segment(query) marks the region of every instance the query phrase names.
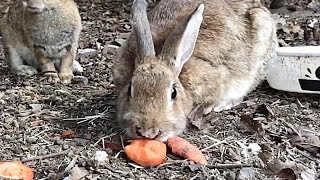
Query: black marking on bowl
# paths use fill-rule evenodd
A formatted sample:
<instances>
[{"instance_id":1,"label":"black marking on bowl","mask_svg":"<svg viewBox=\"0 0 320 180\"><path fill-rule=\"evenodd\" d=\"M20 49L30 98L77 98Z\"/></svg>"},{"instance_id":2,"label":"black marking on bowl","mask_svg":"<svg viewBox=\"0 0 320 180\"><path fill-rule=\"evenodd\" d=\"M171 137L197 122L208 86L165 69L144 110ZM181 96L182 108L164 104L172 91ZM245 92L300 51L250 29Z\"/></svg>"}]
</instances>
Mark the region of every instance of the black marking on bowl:
<instances>
[{"instance_id":1,"label":"black marking on bowl","mask_svg":"<svg viewBox=\"0 0 320 180\"><path fill-rule=\"evenodd\" d=\"M318 79L320 79L320 66L316 69L315 74Z\"/></svg>"},{"instance_id":2,"label":"black marking on bowl","mask_svg":"<svg viewBox=\"0 0 320 180\"><path fill-rule=\"evenodd\" d=\"M320 91L320 81L318 80L310 80L302 79L298 79L300 86L302 90L311 91Z\"/></svg>"}]
</instances>

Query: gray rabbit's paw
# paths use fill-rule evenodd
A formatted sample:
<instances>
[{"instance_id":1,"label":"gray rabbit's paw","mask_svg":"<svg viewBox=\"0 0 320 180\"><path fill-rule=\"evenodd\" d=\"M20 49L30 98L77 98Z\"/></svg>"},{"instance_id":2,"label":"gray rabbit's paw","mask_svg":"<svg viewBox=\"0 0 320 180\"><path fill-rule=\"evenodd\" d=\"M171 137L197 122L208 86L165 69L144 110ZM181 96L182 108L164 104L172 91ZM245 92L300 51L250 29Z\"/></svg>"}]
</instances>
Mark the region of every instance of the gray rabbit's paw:
<instances>
[{"instance_id":1,"label":"gray rabbit's paw","mask_svg":"<svg viewBox=\"0 0 320 180\"><path fill-rule=\"evenodd\" d=\"M49 78L49 81L55 82L59 82L60 80L58 74L54 72L47 72L42 75Z\"/></svg>"},{"instance_id":2,"label":"gray rabbit's paw","mask_svg":"<svg viewBox=\"0 0 320 180\"><path fill-rule=\"evenodd\" d=\"M207 115L207 114L211 113L214 107L213 105L205 108L204 107L203 114L203 115Z\"/></svg>"},{"instance_id":3,"label":"gray rabbit's paw","mask_svg":"<svg viewBox=\"0 0 320 180\"><path fill-rule=\"evenodd\" d=\"M26 76L32 76L37 74L38 72L36 68L31 66L25 65L21 65L17 67L16 70L17 75Z\"/></svg>"},{"instance_id":4,"label":"gray rabbit's paw","mask_svg":"<svg viewBox=\"0 0 320 180\"><path fill-rule=\"evenodd\" d=\"M242 103L243 99L243 97L239 97L241 98L230 100L225 100L223 101L217 106L213 109L215 112L220 112L224 110L229 110L233 107L237 106Z\"/></svg>"},{"instance_id":5,"label":"gray rabbit's paw","mask_svg":"<svg viewBox=\"0 0 320 180\"><path fill-rule=\"evenodd\" d=\"M229 102L223 102L217 106L213 109L215 112L220 112L224 110L228 110L232 108L233 104L231 101Z\"/></svg>"},{"instance_id":6,"label":"gray rabbit's paw","mask_svg":"<svg viewBox=\"0 0 320 180\"><path fill-rule=\"evenodd\" d=\"M60 80L62 84L70 84L74 76L72 72L65 72L63 73L59 73Z\"/></svg>"}]
</instances>

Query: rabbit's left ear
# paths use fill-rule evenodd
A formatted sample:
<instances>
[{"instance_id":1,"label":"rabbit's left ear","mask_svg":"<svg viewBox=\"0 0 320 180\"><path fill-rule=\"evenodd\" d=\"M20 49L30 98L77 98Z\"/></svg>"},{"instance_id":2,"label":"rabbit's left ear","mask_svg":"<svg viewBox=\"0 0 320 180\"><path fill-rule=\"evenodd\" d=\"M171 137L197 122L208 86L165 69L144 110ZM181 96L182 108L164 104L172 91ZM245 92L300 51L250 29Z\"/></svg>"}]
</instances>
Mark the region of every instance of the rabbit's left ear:
<instances>
[{"instance_id":1,"label":"rabbit's left ear","mask_svg":"<svg viewBox=\"0 0 320 180\"><path fill-rule=\"evenodd\" d=\"M188 20L183 23L182 25L177 27L169 36L164 44L161 54L164 59L170 60L169 64L174 65L177 75L179 74L183 66L189 59L193 53L200 28L201 24L203 20L204 4L201 4L191 15Z\"/></svg>"}]
</instances>

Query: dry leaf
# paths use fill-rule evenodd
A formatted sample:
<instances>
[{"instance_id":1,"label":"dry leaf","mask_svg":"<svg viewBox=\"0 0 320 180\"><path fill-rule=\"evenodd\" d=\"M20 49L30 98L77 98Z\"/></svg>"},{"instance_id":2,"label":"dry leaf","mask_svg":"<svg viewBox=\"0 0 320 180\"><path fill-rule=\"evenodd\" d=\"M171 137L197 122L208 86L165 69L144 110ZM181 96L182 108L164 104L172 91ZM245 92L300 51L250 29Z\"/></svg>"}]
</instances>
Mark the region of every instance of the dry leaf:
<instances>
[{"instance_id":1,"label":"dry leaf","mask_svg":"<svg viewBox=\"0 0 320 180\"><path fill-rule=\"evenodd\" d=\"M74 131L70 129L68 130L66 130L62 132L62 138L65 139L70 139L75 137L75 131Z\"/></svg>"},{"instance_id":2,"label":"dry leaf","mask_svg":"<svg viewBox=\"0 0 320 180\"><path fill-rule=\"evenodd\" d=\"M304 180L315 180L315 178L316 174L315 174L314 170L310 169L307 169L301 173L301 178Z\"/></svg>"},{"instance_id":3,"label":"dry leaf","mask_svg":"<svg viewBox=\"0 0 320 180\"><path fill-rule=\"evenodd\" d=\"M271 107L265 104L262 104L258 106L255 112L255 113L259 113L262 114L267 118L271 117L269 116L274 116L274 112L272 111Z\"/></svg>"},{"instance_id":4,"label":"dry leaf","mask_svg":"<svg viewBox=\"0 0 320 180\"><path fill-rule=\"evenodd\" d=\"M288 138L290 138L290 143L294 146L298 147L305 150L314 155L317 155L319 152L320 154L320 140L318 136L317 136L313 133L307 130L307 128L303 127L299 127L295 128L292 124L291 127L291 131L289 131Z\"/></svg>"},{"instance_id":5,"label":"dry leaf","mask_svg":"<svg viewBox=\"0 0 320 180\"><path fill-rule=\"evenodd\" d=\"M255 175L255 172L253 168L251 167L247 167L249 168L242 168L239 173L238 178L239 180L243 180L254 179Z\"/></svg>"},{"instance_id":6,"label":"dry leaf","mask_svg":"<svg viewBox=\"0 0 320 180\"><path fill-rule=\"evenodd\" d=\"M245 126L248 131L253 133L255 132L259 134L257 135L264 136L265 132L265 131L262 126L262 125L259 120L254 120L253 117L247 114L242 114L241 117L240 122Z\"/></svg>"},{"instance_id":7,"label":"dry leaf","mask_svg":"<svg viewBox=\"0 0 320 180\"><path fill-rule=\"evenodd\" d=\"M288 180L296 180L297 178L297 176L293 170L289 168L285 168L281 170L275 175L279 178L280 178Z\"/></svg>"},{"instance_id":8,"label":"dry leaf","mask_svg":"<svg viewBox=\"0 0 320 180\"><path fill-rule=\"evenodd\" d=\"M282 162L278 159L277 159L271 154L267 152L260 152L258 155L258 156L267 167L270 170L275 173L280 171L282 168Z\"/></svg>"},{"instance_id":9,"label":"dry leaf","mask_svg":"<svg viewBox=\"0 0 320 180\"><path fill-rule=\"evenodd\" d=\"M118 152L122 150L123 149L121 144L113 142L108 141L104 141L104 148L109 148L113 150L114 152Z\"/></svg>"},{"instance_id":10,"label":"dry leaf","mask_svg":"<svg viewBox=\"0 0 320 180\"><path fill-rule=\"evenodd\" d=\"M64 180L80 180L85 177L85 176L89 174L89 172L83 168L82 167L80 168L77 166L75 166L71 171L70 175L69 176L64 178Z\"/></svg>"}]
</instances>

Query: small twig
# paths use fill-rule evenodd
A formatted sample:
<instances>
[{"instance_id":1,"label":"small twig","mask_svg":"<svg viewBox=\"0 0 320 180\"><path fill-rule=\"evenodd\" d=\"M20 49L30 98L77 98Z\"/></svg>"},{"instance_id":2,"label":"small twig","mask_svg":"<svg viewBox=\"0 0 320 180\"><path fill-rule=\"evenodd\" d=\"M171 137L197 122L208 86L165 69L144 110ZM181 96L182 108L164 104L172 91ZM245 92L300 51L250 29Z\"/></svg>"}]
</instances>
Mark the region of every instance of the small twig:
<instances>
[{"instance_id":1,"label":"small twig","mask_svg":"<svg viewBox=\"0 0 320 180\"><path fill-rule=\"evenodd\" d=\"M214 165L207 165L205 166L211 169L215 169L213 168L220 169L229 169L238 168L249 167L253 167L253 165L251 164L218 164Z\"/></svg>"},{"instance_id":2,"label":"small twig","mask_svg":"<svg viewBox=\"0 0 320 180\"><path fill-rule=\"evenodd\" d=\"M73 168L76 163L77 160L79 156L77 154L71 161L67 167L65 168L64 172L68 172L68 171L72 169L70 168Z\"/></svg>"},{"instance_id":3,"label":"small twig","mask_svg":"<svg viewBox=\"0 0 320 180\"><path fill-rule=\"evenodd\" d=\"M115 157L117 159L119 157L120 153L124 152L125 151L121 150L115 155L114 159Z\"/></svg>"},{"instance_id":4,"label":"small twig","mask_svg":"<svg viewBox=\"0 0 320 180\"><path fill-rule=\"evenodd\" d=\"M123 149L125 148L122 135L120 135L121 144Z\"/></svg>"},{"instance_id":5,"label":"small twig","mask_svg":"<svg viewBox=\"0 0 320 180\"><path fill-rule=\"evenodd\" d=\"M109 109L108 107L104 112L100 113L99 113L96 115L91 116L87 116L80 118L71 118L63 119L63 121L77 121L77 124L79 124L89 121L91 122L99 118L101 118L107 115L105 114L108 113Z\"/></svg>"},{"instance_id":6,"label":"small twig","mask_svg":"<svg viewBox=\"0 0 320 180\"><path fill-rule=\"evenodd\" d=\"M301 108L305 108L304 104L303 106L302 104L298 98L297 97L297 101Z\"/></svg>"},{"instance_id":7,"label":"small twig","mask_svg":"<svg viewBox=\"0 0 320 180\"><path fill-rule=\"evenodd\" d=\"M54 153L46 155L38 156L25 159L21 160L23 162L27 162L35 160L40 160L49 158L62 155L66 154L70 151L68 150L60 152L57 153Z\"/></svg>"},{"instance_id":8,"label":"small twig","mask_svg":"<svg viewBox=\"0 0 320 180\"><path fill-rule=\"evenodd\" d=\"M93 144L93 148L94 147L98 145L100 141L105 142L103 141L107 138L109 138L113 136L117 135L117 133L112 133L112 134L102 137L96 142ZM103 143L103 144L104 144L105 143ZM104 149L104 146L103 147Z\"/></svg>"},{"instance_id":9,"label":"small twig","mask_svg":"<svg viewBox=\"0 0 320 180\"><path fill-rule=\"evenodd\" d=\"M127 163L137 169L146 169L144 167L131 163Z\"/></svg>"},{"instance_id":10,"label":"small twig","mask_svg":"<svg viewBox=\"0 0 320 180\"><path fill-rule=\"evenodd\" d=\"M167 165L180 164L185 162L189 160L186 159L184 160L178 160L168 161L164 163L157 166L157 168L159 168Z\"/></svg>"},{"instance_id":11,"label":"small twig","mask_svg":"<svg viewBox=\"0 0 320 180\"><path fill-rule=\"evenodd\" d=\"M198 176L198 174L195 175L195 176L190 179L191 180L193 180L197 178Z\"/></svg>"},{"instance_id":12,"label":"small twig","mask_svg":"<svg viewBox=\"0 0 320 180\"><path fill-rule=\"evenodd\" d=\"M223 144L227 142L228 140L233 139L231 137L227 137L227 138L221 141L220 140L212 139L213 140L218 142L205 148L201 149L202 152L212 148L221 144Z\"/></svg>"},{"instance_id":13,"label":"small twig","mask_svg":"<svg viewBox=\"0 0 320 180\"><path fill-rule=\"evenodd\" d=\"M129 174L127 173L129 172L125 172L123 171L117 170L108 165L104 165L105 168L114 173L119 173L125 175Z\"/></svg>"}]
</instances>

